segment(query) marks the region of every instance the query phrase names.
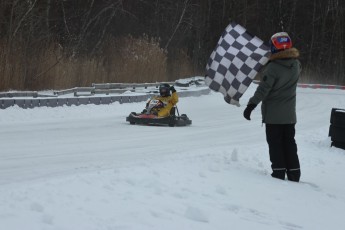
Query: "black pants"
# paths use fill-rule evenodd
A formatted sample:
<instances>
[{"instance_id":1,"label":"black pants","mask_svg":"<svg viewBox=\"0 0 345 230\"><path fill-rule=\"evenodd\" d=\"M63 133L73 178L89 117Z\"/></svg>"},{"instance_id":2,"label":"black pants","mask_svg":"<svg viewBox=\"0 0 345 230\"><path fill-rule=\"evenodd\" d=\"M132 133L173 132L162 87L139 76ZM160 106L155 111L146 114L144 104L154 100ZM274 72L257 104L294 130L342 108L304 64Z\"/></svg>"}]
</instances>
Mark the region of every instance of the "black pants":
<instances>
[{"instance_id":1,"label":"black pants","mask_svg":"<svg viewBox=\"0 0 345 230\"><path fill-rule=\"evenodd\" d=\"M272 177L284 180L286 173L288 180L299 182L301 174L299 161L297 153L297 146L295 140L295 124L266 124L266 138L269 148L269 152L272 170Z\"/></svg>"}]
</instances>

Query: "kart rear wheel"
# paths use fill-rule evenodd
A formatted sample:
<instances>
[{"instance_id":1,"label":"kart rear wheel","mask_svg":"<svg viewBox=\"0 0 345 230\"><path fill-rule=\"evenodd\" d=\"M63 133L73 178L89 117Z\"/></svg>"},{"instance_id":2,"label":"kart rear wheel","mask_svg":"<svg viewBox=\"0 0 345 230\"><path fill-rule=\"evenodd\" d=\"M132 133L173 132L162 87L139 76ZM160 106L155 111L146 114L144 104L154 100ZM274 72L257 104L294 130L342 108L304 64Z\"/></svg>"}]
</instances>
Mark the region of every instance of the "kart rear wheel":
<instances>
[{"instance_id":1,"label":"kart rear wheel","mask_svg":"<svg viewBox=\"0 0 345 230\"><path fill-rule=\"evenodd\" d=\"M188 118L186 114L181 114L180 118L183 120L187 120Z\"/></svg>"}]
</instances>

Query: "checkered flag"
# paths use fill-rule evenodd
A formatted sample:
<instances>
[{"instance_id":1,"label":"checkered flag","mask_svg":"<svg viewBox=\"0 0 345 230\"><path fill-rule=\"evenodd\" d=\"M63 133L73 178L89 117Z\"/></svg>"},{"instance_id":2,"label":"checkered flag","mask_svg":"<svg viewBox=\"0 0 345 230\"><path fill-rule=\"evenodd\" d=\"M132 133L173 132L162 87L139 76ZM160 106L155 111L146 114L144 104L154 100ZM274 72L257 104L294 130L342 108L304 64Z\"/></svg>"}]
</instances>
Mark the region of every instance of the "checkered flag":
<instances>
[{"instance_id":1,"label":"checkered flag","mask_svg":"<svg viewBox=\"0 0 345 230\"><path fill-rule=\"evenodd\" d=\"M248 33L245 28L238 24L233 22L226 29L219 40L215 49L212 53L206 67L207 74L205 81L209 88L224 95L224 99L227 103L240 106L239 101L240 97L242 96L262 67L268 62L269 48L261 39Z\"/></svg>"}]
</instances>

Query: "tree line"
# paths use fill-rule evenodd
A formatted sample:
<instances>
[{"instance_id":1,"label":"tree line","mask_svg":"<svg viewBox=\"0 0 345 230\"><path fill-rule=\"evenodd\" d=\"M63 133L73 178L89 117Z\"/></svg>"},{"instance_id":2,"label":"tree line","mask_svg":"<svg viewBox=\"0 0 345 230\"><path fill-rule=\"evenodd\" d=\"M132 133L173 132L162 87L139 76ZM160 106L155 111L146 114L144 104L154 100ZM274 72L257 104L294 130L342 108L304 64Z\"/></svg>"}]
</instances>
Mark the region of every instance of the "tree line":
<instances>
[{"instance_id":1,"label":"tree line","mask_svg":"<svg viewBox=\"0 0 345 230\"><path fill-rule=\"evenodd\" d=\"M303 67L302 82L345 84L345 46L345 18L344 14L345 4L344 0L214 0L61 0L0 0L0 90L17 89L45 89L51 87L61 87L86 86L92 82L134 82L174 80L178 78L204 74L205 66L209 57L225 27L233 20L247 28L251 33L266 41L274 32L287 31L292 38L294 46L300 50Z\"/></svg>"}]
</instances>

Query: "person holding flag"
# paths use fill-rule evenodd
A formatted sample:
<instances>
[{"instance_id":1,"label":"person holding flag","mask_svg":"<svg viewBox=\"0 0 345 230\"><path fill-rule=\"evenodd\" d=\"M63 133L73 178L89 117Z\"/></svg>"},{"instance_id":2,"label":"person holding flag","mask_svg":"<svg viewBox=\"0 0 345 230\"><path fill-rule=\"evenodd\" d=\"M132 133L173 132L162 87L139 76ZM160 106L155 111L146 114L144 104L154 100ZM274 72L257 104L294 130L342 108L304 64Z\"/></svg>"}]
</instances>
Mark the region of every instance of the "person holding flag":
<instances>
[{"instance_id":1,"label":"person holding flag","mask_svg":"<svg viewBox=\"0 0 345 230\"><path fill-rule=\"evenodd\" d=\"M286 175L288 180L298 182L300 179L301 173L299 160L297 152L297 145L295 141L295 125L297 121L296 114L296 92L297 84L301 70L301 65L298 59L299 55L299 51L292 46L292 42L290 36L285 32L280 32L273 35L270 40L271 55L268 62L265 67L261 80L252 98L250 98L246 108L242 114L247 120L251 120L250 116L252 112L261 101L262 103L261 108L262 116L262 120L266 127L266 138L269 148L269 153L272 171L272 177L284 180Z\"/></svg>"}]
</instances>

